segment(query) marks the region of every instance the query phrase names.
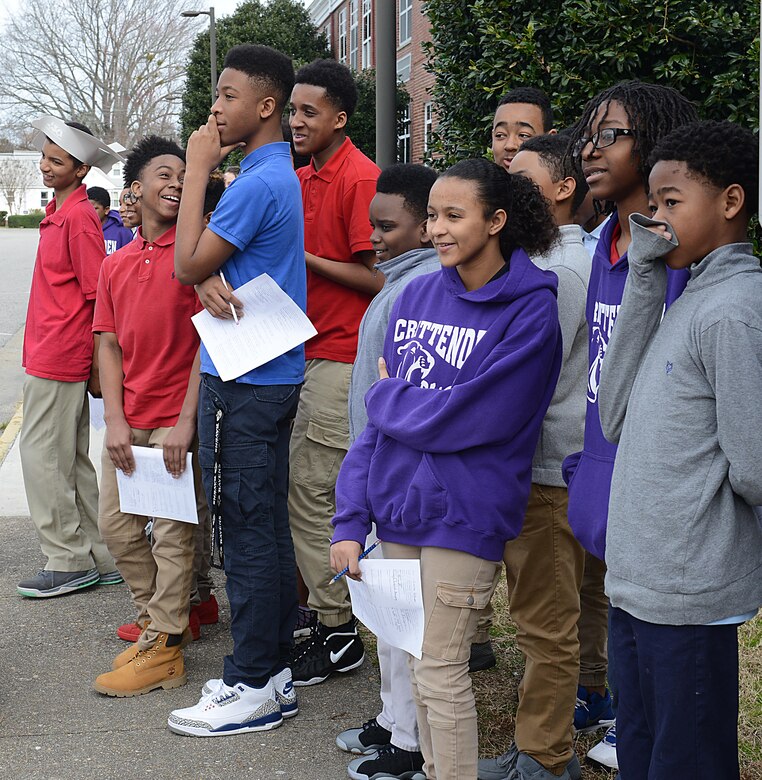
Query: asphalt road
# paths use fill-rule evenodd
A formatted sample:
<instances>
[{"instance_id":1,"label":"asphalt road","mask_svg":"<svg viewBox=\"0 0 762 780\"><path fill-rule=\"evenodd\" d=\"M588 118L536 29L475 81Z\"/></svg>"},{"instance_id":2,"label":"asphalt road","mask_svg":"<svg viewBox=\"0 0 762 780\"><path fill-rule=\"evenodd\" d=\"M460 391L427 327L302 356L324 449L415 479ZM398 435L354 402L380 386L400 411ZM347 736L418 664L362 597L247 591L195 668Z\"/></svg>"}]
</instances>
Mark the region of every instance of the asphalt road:
<instances>
[{"instance_id":1,"label":"asphalt road","mask_svg":"<svg viewBox=\"0 0 762 780\"><path fill-rule=\"evenodd\" d=\"M21 368L21 353L23 332L32 274L39 236L37 229L4 229L0 230L0 270L2 277L0 288L0 426L5 425L12 416L21 398L24 374Z\"/></svg>"}]
</instances>

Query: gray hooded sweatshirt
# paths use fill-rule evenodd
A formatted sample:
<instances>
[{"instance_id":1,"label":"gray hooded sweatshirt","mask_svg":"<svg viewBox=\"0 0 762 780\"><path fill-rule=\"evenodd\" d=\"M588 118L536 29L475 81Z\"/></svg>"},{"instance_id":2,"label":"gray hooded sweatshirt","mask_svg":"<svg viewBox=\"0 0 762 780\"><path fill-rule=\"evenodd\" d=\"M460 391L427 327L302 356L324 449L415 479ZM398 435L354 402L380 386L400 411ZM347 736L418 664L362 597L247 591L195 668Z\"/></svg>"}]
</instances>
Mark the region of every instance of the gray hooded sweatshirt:
<instances>
[{"instance_id":1,"label":"gray hooded sweatshirt","mask_svg":"<svg viewBox=\"0 0 762 780\"><path fill-rule=\"evenodd\" d=\"M674 625L699 625L754 611L762 604L762 527L752 507L762 503L762 269L749 244L731 244L718 248L690 268L690 279L682 295L662 316L666 285L666 266L660 259L677 244L646 230L647 225L664 224L633 214L628 276L622 304L608 347L602 372L599 400L602 429L608 439L618 444L610 497L606 551L606 591L613 605L646 622Z\"/></svg>"},{"instance_id":2,"label":"gray hooded sweatshirt","mask_svg":"<svg viewBox=\"0 0 762 780\"><path fill-rule=\"evenodd\" d=\"M352 372L349 394L349 420L350 442L354 441L366 426L368 421L364 398L371 385L379 378L378 367L378 358L382 356L384 342L392 308L398 296L409 282L418 276L438 271L440 266L436 252L433 248L422 248L407 252L375 266L384 273L386 280L382 289L372 300L359 326L358 349Z\"/></svg>"}]
</instances>

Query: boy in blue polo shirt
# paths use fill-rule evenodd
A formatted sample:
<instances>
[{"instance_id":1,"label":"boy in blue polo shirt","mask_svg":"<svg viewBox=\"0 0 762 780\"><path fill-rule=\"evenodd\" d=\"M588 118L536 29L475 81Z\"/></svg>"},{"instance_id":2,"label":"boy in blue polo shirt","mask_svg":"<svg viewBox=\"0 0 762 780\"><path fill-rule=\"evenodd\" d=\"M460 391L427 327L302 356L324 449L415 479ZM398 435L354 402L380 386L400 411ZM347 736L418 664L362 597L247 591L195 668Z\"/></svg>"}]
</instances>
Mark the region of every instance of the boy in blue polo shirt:
<instances>
[{"instance_id":1,"label":"boy in blue polo shirt","mask_svg":"<svg viewBox=\"0 0 762 780\"><path fill-rule=\"evenodd\" d=\"M223 382L202 344L199 414L199 457L205 489L214 516L224 532L224 557L234 650L224 660L223 679L207 681L198 705L172 712L167 723L171 730L184 735L211 736L273 729L298 711L288 661L297 614L296 570L287 509L289 437L304 371L304 350L300 346L232 381ZM281 130L281 114L295 81L291 59L267 46L240 45L227 52L210 120L190 137L187 150L187 165L177 231L175 271L182 284L200 284L200 298L209 312L218 317L231 317L230 304L241 305L215 273L220 269L233 289L266 272L303 310L307 306L301 192ZM224 193L207 227L203 224L203 200L209 175L234 147L245 152L240 174Z\"/></svg>"}]
</instances>

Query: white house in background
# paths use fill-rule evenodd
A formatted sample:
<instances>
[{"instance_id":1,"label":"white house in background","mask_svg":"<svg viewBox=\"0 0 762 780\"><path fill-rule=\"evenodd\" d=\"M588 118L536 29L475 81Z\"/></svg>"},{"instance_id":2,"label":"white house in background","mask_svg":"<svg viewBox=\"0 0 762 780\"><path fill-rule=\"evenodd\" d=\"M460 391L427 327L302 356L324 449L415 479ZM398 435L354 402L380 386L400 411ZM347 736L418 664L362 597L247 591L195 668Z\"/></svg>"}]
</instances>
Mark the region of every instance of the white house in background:
<instances>
[{"instance_id":1,"label":"white house in background","mask_svg":"<svg viewBox=\"0 0 762 780\"><path fill-rule=\"evenodd\" d=\"M40 152L17 150L12 152L0 153L0 211L5 211L11 214L27 214L36 210L44 210L54 195L52 190L44 187L39 167ZM86 187L99 186L105 188L110 194L112 208L118 208L119 195L123 187L123 163L116 163L107 173L96 167L91 168L84 180ZM124 147L116 144L110 146L118 152L124 151Z\"/></svg>"}]
</instances>

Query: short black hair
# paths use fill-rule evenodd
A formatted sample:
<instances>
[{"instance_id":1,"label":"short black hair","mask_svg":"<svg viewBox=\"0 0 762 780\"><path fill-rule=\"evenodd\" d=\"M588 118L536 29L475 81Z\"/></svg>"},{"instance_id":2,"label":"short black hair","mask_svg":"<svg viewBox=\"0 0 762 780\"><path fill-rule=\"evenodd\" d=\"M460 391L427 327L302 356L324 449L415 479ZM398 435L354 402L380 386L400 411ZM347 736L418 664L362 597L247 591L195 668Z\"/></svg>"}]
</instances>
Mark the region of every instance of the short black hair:
<instances>
[{"instance_id":1,"label":"short black hair","mask_svg":"<svg viewBox=\"0 0 762 780\"><path fill-rule=\"evenodd\" d=\"M164 155L173 155L185 162L185 152L176 142L154 135L143 137L127 154L123 172L125 188L129 188L133 182L139 180L146 165L156 157Z\"/></svg>"},{"instance_id":2,"label":"short black hair","mask_svg":"<svg viewBox=\"0 0 762 780\"><path fill-rule=\"evenodd\" d=\"M205 192L203 210L203 216L214 211L225 190L225 183L222 174L213 171L209 178Z\"/></svg>"},{"instance_id":3,"label":"short black hair","mask_svg":"<svg viewBox=\"0 0 762 780\"><path fill-rule=\"evenodd\" d=\"M552 129L554 120L552 106L549 98L545 92L539 88L527 86L522 86L511 89L499 99L498 107L503 105L519 103L535 105L539 107L542 113L543 127L543 132L546 133Z\"/></svg>"},{"instance_id":4,"label":"short black hair","mask_svg":"<svg viewBox=\"0 0 762 780\"><path fill-rule=\"evenodd\" d=\"M86 192L88 200L94 201L101 205L104 208L109 209L111 204L110 196L108 192L105 188L95 186L87 189Z\"/></svg>"},{"instance_id":5,"label":"short black hair","mask_svg":"<svg viewBox=\"0 0 762 780\"><path fill-rule=\"evenodd\" d=\"M266 92L274 97L276 102L276 108L274 113L280 116L292 91L294 83L294 72L292 60L285 54L268 46L253 44L241 44L230 49L225 56L223 67L241 71L258 84Z\"/></svg>"},{"instance_id":6,"label":"short black hair","mask_svg":"<svg viewBox=\"0 0 762 780\"><path fill-rule=\"evenodd\" d=\"M746 215L751 216L757 212L758 206L759 186L758 177L759 149L757 137L749 130L729 121L701 121L685 125L662 138L656 145L650 158L651 167L660 161L683 162L691 173L704 179L716 187L723 190L732 184L741 186L745 194Z\"/></svg>"},{"instance_id":7,"label":"short black hair","mask_svg":"<svg viewBox=\"0 0 762 780\"><path fill-rule=\"evenodd\" d=\"M647 83L638 80L622 81L602 91L588 102L578 123L574 126L571 136L571 146L588 134L594 117L602 105L607 108L612 101L620 103L626 112L630 125L634 132L633 156L638 155L638 166L645 192L648 190L648 177L650 173L650 158L655 146L660 139L678 127L698 120L698 116L694 105L678 91L668 86ZM574 164L581 165L581 160L577 157Z\"/></svg>"},{"instance_id":8,"label":"short black hair","mask_svg":"<svg viewBox=\"0 0 762 780\"><path fill-rule=\"evenodd\" d=\"M549 171L554 183L569 177L574 178L576 186L572 202L572 214L576 212L584 200L588 191L586 180L578 166L576 166L570 152L569 134L544 134L527 139L522 145L519 152L526 151L536 153L544 167Z\"/></svg>"},{"instance_id":9,"label":"short black hair","mask_svg":"<svg viewBox=\"0 0 762 780\"><path fill-rule=\"evenodd\" d=\"M434 170L426 166L418 164L395 164L384 169L377 180L376 189L377 193L403 196L405 209L420 222L426 221L429 194L432 186L438 175Z\"/></svg>"},{"instance_id":10,"label":"short black hair","mask_svg":"<svg viewBox=\"0 0 762 780\"><path fill-rule=\"evenodd\" d=\"M295 82L324 88L329 101L339 109L347 114L347 118L351 117L355 110L358 99L358 93L355 81L349 68L333 59L318 59L309 64L304 66L296 73Z\"/></svg>"}]
</instances>

